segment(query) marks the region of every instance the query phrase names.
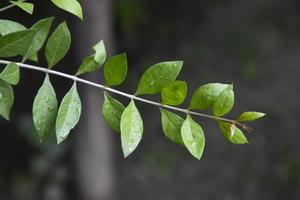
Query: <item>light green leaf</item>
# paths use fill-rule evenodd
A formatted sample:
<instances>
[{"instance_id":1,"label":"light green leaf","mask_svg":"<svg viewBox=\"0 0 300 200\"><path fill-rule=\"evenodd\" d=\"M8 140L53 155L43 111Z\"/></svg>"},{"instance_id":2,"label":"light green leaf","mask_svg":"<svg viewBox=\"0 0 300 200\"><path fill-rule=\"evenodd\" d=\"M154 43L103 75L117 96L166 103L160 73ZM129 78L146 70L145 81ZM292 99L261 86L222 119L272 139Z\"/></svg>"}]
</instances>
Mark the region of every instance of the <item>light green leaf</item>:
<instances>
[{"instance_id":1,"label":"light green leaf","mask_svg":"<svg viewBox=\"0 0 300 200\"><path fill-rule=\"evenodd\" d=\"M60 8L77 16L82 20L83 20L83 15L81 6L79 2L75 0L51 0L56 6Z\"/></svg>"},{"instance_id":2,"label":"light green leaf","mask_svg":"<svg viewBox=\"0 0 300 200\"><path fill-rule=\"evenodd\" d=\"M127 57L125 53L123 53L112 57L108 59L104 66L104 75L105 81L107 86L114 86L119 85L125 80L127 73Z\"/></svg>"},{"instance_id":3,"label":"light green leaf","mask_svg":"<svg viewBox=\"0 0 300 200\"><path fill-rule=\"evenodd\" d=\"M95 54L92 55L85 58L84 59L80 66L78 72L77 70L76 76L95 71L97 70L102 66L105 61L106 57L106 52L105 48L104 43L105 42L101 41L92 48L95 50Z\"/></svg>"},{"instance_id":4,"label":"light green leaf","mask_svg":"<svg viewBox=\"0 0 300 200\"><path fill-rule=\"evenodd\" d=\"M181 131L182 138L185 145L191 154L196 158L200 160L202 156L204 150L205 142L205 138L203 130L199 124L198 124L192 119L190 115L188 115L182 126Z\"/></svg>"},{"instance_id":5,"label":"light green leaf","mask_svg":"<svg viewBox=\"0 0 300 200\"><path fill-rule=\"evenodd\" d=\"M136 95L149 94L155 94L160 93L163 88L164 87L171 82L175 81L182 67L183 63L182 61L172 61L168 62L164 62L156 64L147 69L145 73L142 76L139 82L138 87L136 93Z\"/></svg>"},{"instance_id":6,"label":"light green leaf","mask_svg":"<svg viewBox=\"0 0 300 200\"><path fill-rule=\"evenodd\" d=\"M259 112L252 111L248 112L250 111L246 112L245 112L240 115L237 120L237 121L242 122L247 122L254 121L261 118L265 116L267 114Z\"/></svg>"},{"instance_id":7,"label":"light green leaf","mask_svg":"<svg viewBox=\"0 0 300 200\"><path fill-rule=\"evenodd\" d=\"M227 140L235 144L247 144L248 142L247 138L245 136L242 131L233 124L225 122L223 122L219 121L218 124L223 135Z\"/></svg>"},{"instance_id":8,"label":"light green leaf","mask_svg":"<svg viewBox=\"0 0 300 200\"><path fill-rule=\"evenodd\" d=\"M42 47L47 37L53 21L54 19L54 17L50 17L50 18L43 19L39 21L32 26L32 29L37 29L37 31L30 46L29 46L27 51L24 55L23 59L23 63L27 58L30 58L36 54Z\"/></svg>"},{"instance_id":9,"label":"light green leaf","mask_svg":"<svg viewBox=\"0 0 300 200\"><path fill-rule=\"evenodd\" d=\"M26 30L26 27L21 24L20 23L9 20L6 20L0 19L0 35L6 35L13 32L19 31Z\"/></svg>"},{"instance_id":10,"label":"light green leaf","mask_svg":"<svg viewBox=\"0 0 300 200\"><path fill-rule=\"evenodd\" d=\"M9 2L17 6L26 12L30 14L33 14L34 8L34 4L26 2L16 1L11 1Z\"/></svg>"},{"instance_id":11,"label":"light green leaf","mask_svg":"<svg viewBox=\"0 0 300 200\"><path fill-rule=\"evenodd\" d=\"M1 80L0 81L0 115L6 119L7 120L9 120L10 116L11 109L14 103L14 96L13 89L10 84L7 83Z\"/></svg>"},{"instance_id":12,"label":"light green leaf","mask_svg":"<svg viewBox=\"0 0 300 200\"><path fill-rule=\"evenodd\" d=\"M0 75L0 79L1 79L6 82L13 85L17 85L19 83L20 77L20 70L19 66L15 63L9 63L6 67L1 73Z\"/></svg>"},{"instance_id":13,"label":"light green leaf","mask_svg":"<svg viewBox=\"0 0 300 200\"><path fill-rule=\"evenodd\" d=\"M202 110L207 109L212 107L220 94L229 86L228 84L212 83L210 83L199 87L194 93L190 104L189 109L197 109Z\"/></svg>"},{"instance_id":14,"label":"light green leaf","mask_svg":"<svg viewBox=\"0 0 300 200\"><path fill-rule=\"evenodd\" d=\"M41 141L45 135L54 127L57 114L57 112L58 104L56 96L55 91L50 81L48 73L44 80L43 84L39 90L34 100L32 112L33 114L33 121L39 137Z\"/></svg>"},{"instance_id":15,"label":"light green leaf","mask_svg":"<svg viewBox=\"0 0 300 200\"><path fill-rule=\"evenodd\" d=\"M32 43L34 36L35 35L37 30L35 29L28 29L30 30L26 30L10 33L1 37L0 38L0 57L13 57L19 55L25 55L28 49L28 48Z\"/></svg>"},{"instance_id":16,"label":"light green leaf","mask_svg":"<svg viewBox=\"0 0 300 200\"><path fill-rule=\"evenodd\" d=\"M58 144L62 142L66 139L69 134L70 130L71 130L75 127L78 122L80 118L81 112L81 101L77 91L77 87L75 82L72 87L63 99L58 111L58 113L56 121L56 130L57 142Z\"/></svg>"},{"instance_id":17,"label":"light green leaf","mask_svg":"<svg viewBox=\"0 0 300 200\"><path fill-rule=\"evenodd\" d=\"M187 86L185 81L175 81L166 85L162 90L161 94L162 98L162 102L163 104L172 105L174 106L179 105L183 103L186 97L187 93Z\"/></svg>"},{"instance_id":18,"label":"light green leaf","mask_svg":"<svg viewBox=\"0 0 300 200\"><path fill-rule=\"evenodd\" d=\"M49 68L51 68L55 65L66 55L70 48L71 44L71 35L66 22L62 22L64 23L61 23L50 37L48 40L46 47L46 57L48 64Z\"/></svg>"},{"instance_id":19,"label":"light green leaf","mask_svg":"<svg viewBox=\"0 0 300 200\"><path fill-rule=\"evenodd\" d=\"M143 134L143 122L139 112L135 105L134 101L132 100L128 106L124 111L121 118L121 140L123 152L125 158L129 156L136 148L140 142Z\"/></svg>"},{"instance_id":20,"label":"light green leaf","mask_svg":"<svg viewBox=\"0 0 300 200\"><path fill-rule=\"evenodd\" d=\"M104 95L105 99L103 104L102 111L104 118L107 124L115 131L119 133L120 133L120 126L122 113L124 112L125 108L120 102L110 96L109 95L107 92L104 92Z\"/></svg>"},{"instance_id":21,"label":"light green leaf","mask_svg":"<svg viewBox=\"0 0 300 200\"><path fill-rule=\"evenodd\" d=\"M106 59L106 51L105 46L103 40L100 41L100 42L96 44L93 48L95 52L95 54L94 58L96 62L100 64L101 67L102 63L103 65Z\"/></svg>"},{"instance_id":22,"label":"light green leaf","mask_svg":"<svg viewBox=\"0 0 300 200\"><path fill-rule=\"evenodd\" d=\"M161 108L160 110L161 112L161 119L162 127L163 131L167 138L168 138L172 141L177 144L184 145L181 134L181 128L183 124L184 120L180 116L176 114Z\"/></svg>"},{"instance_id":23,"label":"light green leaf","mask_svg":"<svg viewBox=\"0 0 300 200\"><path fill-rule=\"evenodd\" d=\"M219 117L220 116L226 115L232 108L234 104L234 98L233 85L229 85L218 97L216 101L213 106L213 111L214 115Z\"/></svg>"}]
</instances>

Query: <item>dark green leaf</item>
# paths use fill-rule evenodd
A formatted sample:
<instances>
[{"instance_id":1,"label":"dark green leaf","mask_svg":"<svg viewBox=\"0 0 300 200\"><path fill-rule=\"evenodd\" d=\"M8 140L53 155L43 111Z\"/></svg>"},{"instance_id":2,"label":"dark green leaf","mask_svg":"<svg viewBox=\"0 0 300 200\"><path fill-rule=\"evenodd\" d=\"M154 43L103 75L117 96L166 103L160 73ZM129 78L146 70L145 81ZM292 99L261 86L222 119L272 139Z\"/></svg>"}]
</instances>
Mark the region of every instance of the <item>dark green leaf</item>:
<instances>
[{"instance_id":1,"label":"dark green leaf","mask_svg":"<svg viewBox=\"0 0 300 200\"><path fill-rule=\"evenodd\" d=\"M175 81L166 85L162 90L161 94L162 98L162 102L163 104L172 105L174 106L179 105L183 103L186 97L187 93L187 86L185 81Z\"/></svg>"},{"instance_id":2,"label":"dark green leaf","mask_svg":"<svg viewBox=\"0 0 300 200\"><path fill-rule=\"evenodd\" d=\"M81 103L79 95L78 95L76 83L74 83L72 87L63 99L58 111L58 113L56 121L56 130L57 142L58 144L62 142L66 139L69 134L70 130L71 130L75 127L78 122L80 118L81 112Z\"/></svg>"},{"instance_id":3,"label":"dark green leaf","mask_svg":"<svg viewBox=\"0 0 300 200\"><path fill-rule=\"evenodd\" d=\"M232 108L234 104L234 97L233 86L231 85L229 85L218 97L216 101L213 106L213 112L215 116L222 116L227 114Z\"/></svg>"},{"instance_id":4,"label":"dark green leaf","mask_svg":"<svg viewBox=\"0 0 300 200\"><path fill-rule=\"evenodd\" d=\"M188 115L182 126L181 131L182 138L185 145L191 154L196 158L200 160L202 156L205 144L205 138L204 133L200 125L195 122L191 117L192 116Z\"/></svg>"},{"instance_id":5,"label":"dark green leaf","mask_svg":"<svg viewBox=\"0 0 300 200\"><path fill-rule=\"evenodd\" d=\"M13 57L19 55L25 55L28 49L28 48L32 43L34 36L35 35L37 30L35 29L31 29L27 30L10 33L1 37L0 38L0 57Z\"/></svg>"},{"instance_id":6,"label":"dark green leaf","mask_svg":"<svg viewBox=\"0 0 300 200\"><path fill-rule=\"evenodd\" d=\"M218 123L221 131L224 137L229 141L235 144L247 144L248 142L247 138L245 136L242 131L233 124L225 122L223 122L219 121Z\"/></svg>"},{"instance_id":7,"label":"dark green leaf","mask_svg":"<svg viewBox=\"0 0 300 200\"><path fill-rule=\"evenodd\" d=\"M85 58L84 59L79 68L79 69L76 74L77 76L86 73L92 72L97 70L102 66L105 61L106 57L106 52L105 47L103 41L101 41L92 48L95 50L95 54L87 57Z\"/></svg>"},{"instance_id":8,"label":"dark green leaf","mask_svg":"<svg viewBox=\"0 0 300 200\"><path fill-rule=\"evenodd\" d=\"M83 17L82 10L81 6L79 2L75 0L51 0L56 6L60 8L77 16L82 20L83 20Z\"/></svg>"},{"instance_id":9,"label":"dark green leaf","mask_svg":"<svg viewBox=\"0 0 300 200\"><path fill-rule=\"evenodd\" d=\"M39 138L42 140L45 135L54 127L57 114L58 103L57 100L56 96L55 91L50 81L48 73L46 76L43 84L39 90L34 100L32 112L33 114L33 121L37 131Z\"/></svg>"},{"instance_id":10,"label":"dark green leaf","mask_svg":"<svg viewBox=\"0 0 300 200\"><path fill-rule=\"evenodd\" d=\"M11 1L9 2L17 6L26 12L30 14L33 14L34 6L34 4L26 2L18 1Z\"/></svg>"},{"instance_id":11,"label":"dark green leaf","mask_svg":"<svg viewBox=\"0 0 300 200\"><path fill-rule=\"evenodd\" d=\"M114 86L119 85L125 80L127 73L127 57L125 53L123 53L112 57L108 59L104 66L104 73L105 81L107 86Z\"/></svg>"},{"instance_id":12,"label":"dark green leaf","mask_svg":"<svg viewBox=\"0 0 300 200\"><path fill-rule=\"evenodd\" d=\"M6 82L13 85L17 85L19 83L20 77L20 70L19 66L15 63L9 63L6 67L1 73L0 75L0 79L1 79Z\"/></svg>"},{"instance_id":13,"label":"dark green leaf","mask_svg":"<svg viewBox=\"0 0 300 200\"><path fill-rule=\"evenodd\" d=\"M109 95L108 93L104 92L104 95L105 99L103 104L102 111L104 118L107 124L115 131L119 133L120 132L120 128L121 118L122 114L125 109L125 107L118 101L110 96Z\"/></svg>"},{"instance_id":14,"label":"dark green leaf","mask_svg":"<svg viewBox=\"0 0 300 200\"><path fill-rule=\"evenodd\" d=\"M47 37L53 21L54 19L54 17L50 17L50 18L43 19L39 21L32 26L32 29L37 29L37 31L30 46L29 46L27 51L25 55L24 53L23 61L24 61L28 58L30 58L36 54L42 47Z\"/></svg>"},{"instance_id":15,"label":"dark green leaf","mask_svg":"<svg viewBox=\"0 0 300 200\"><path fill-rule=\"evenodd\" d=\"M143 122L139 112L135 105L134 101L132 100L128 106L124 111L121 118L121 140L123 152L125 158L131 154L137 147L141 140L143 133Z\"/></svg>"},{"instance_id":16,"label":"dark green leaf","mask_svg":"<svg viewBox=\"0 0 300 200\"><path fill-rule=\"evenodd\" d=\"M21 24L20 23L9 20L6 20L0 19L0 35L6 35L13 32L19 31L26 30L26 27Z\"/></svg>"},{"instance_id":17,"label":"dark green leaf","mask_svg":"<svg viewBox=\"0 0 300 200\"><path fill-rule=\"evenodd\" d=\"M6 119L7 120L9 120L10 116L11 109L14 103L14 96L13 89L10 84L7 83L1 80L0 81L0 115Z\"/></svg>"},{"instance_id":18,"label":"dark green leaf","mask_svg":"<svg viewBox=\"0 0 300 200\"><path fill-rule=\"evenodd\" d=\"M184 145L181 134L181 128L183 124L184 120L180 116L176 114L171 112L164 109L161 109L161 120L163 132L165 133L166 137L170 139L172 141L177 144Z\"/></svg>"},{"instance_id":19,"label":"dark green leaf","mask_svg":"<svg viewBox=\"0 0 300 200\"><path fill-rule=\"evenodd\" d=\"M62 22L64 23L61 23L50 37L47 43L46 48L46 57L48 64L49 68L51 68L55 65L66 55L70 48L71 44L71 35L66 22Z\"/></svg>"},{"instance_id":20,"label":"dark green leaf","mask_svg":"<svg viewBox=\"0 0 300 200\"><path fill-rule=\"evenodd\" d=\"M211 83L199 87L194 93L190 104L189 109L197 109L202 110L207 109L212 107L220 94L229 86L228 84L212 83Z\"/></svg>"},{"instance_id":21,"label":"dark green leaf","mask_svg":"<svg viewBox=\"0 0 300 200\"><path fill-rule=\"evenodd\" d=\"M237 121L242 122L248 122L257 120L265 116L267 114L259 112L252 111L248 112L250 111L246 112L245 112L240 115L237 120Z\"/></svg>"},{"instance_id":22,"label":"dark green leaf","mask_svg":"<svg viewBox=\"0 0 300 200\"><path fill-rule=\"evenodd\" d=\"M136 95L149 94L155 94L160 93L163 88L164 87L171 82L175 81L182 67L183 63L182 61L172 61L168 62L164 62L156 64L147 69L145 73L142 76L139 82L138 87L136 93Z\"/></svg>"}]
</instances>

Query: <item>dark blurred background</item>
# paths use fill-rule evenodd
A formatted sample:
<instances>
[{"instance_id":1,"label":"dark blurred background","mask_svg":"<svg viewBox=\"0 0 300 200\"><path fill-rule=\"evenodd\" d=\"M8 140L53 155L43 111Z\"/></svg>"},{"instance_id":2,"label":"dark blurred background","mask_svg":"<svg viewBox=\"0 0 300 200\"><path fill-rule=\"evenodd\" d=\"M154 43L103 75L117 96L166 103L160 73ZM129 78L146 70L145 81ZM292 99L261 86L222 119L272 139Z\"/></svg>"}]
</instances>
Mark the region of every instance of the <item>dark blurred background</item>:
<instances>
[{"instance_id":1,"label":"dark blurred background","mask_svg":"<svg viewBox=\"0 0 300 200\"><path fill-rule=\"evenodd\" d=\"M1 14L1 18L15 19L29 27L35 20L51 16L56 16L55 26L63 20L67 20L73 35L72 50L56 70L71 73L75 72L82 58L92 52L91 47L100 40L104 39L109 55L126 51L129 61L129 74L125 84L120 89L130 93L134 92L139 78L147 67L155 63L168 60L184 60L185 64L179 79L187 80L190 94L200 85L210 82L235 83L236 105L230 117L234 117L243 111L256 110L267 113L267 117L253 124L254 131L248 135L251 144L241 146L228 143L219 132L213 121L197 118L204 128L206 135L206 147L202 161L197 161L183 148L173 144L165 138L161 129L159 110L154 106L137 103L145 123L145 131L143 139L136 152L124 161L120 145L120 136L106 127L101 116L102 92L84 85L80 85L80 93L83 104L83 114L79 125L70 135L69 140L58 147L55 143L54 134L50 135L47 141L40 144L36 135L31 117L31 108L34 96L43 81L43 73L22 70L22 82L15 88L16 100L10 123L1 119L0 160L0 200L132 200L137 199L154 200L200 200L251 200L255 199L274 200L300 200L300 150L299 145L300 93L300 0L203 0L160 0L87 0L81 1L86 19L82 22L75 17L54 7L49 1L36 1L36 13L31 16L15 8ZM73 82L54 76L53 75L51 78L60 101ZM102 71L85 77L96 82L102 82ZM42 52L40 53L41 65L45 63ZM129 100L117 97L126 105ZM2 1L0 5L4 6L8 2Z\"/></svg>"}]
</instances>

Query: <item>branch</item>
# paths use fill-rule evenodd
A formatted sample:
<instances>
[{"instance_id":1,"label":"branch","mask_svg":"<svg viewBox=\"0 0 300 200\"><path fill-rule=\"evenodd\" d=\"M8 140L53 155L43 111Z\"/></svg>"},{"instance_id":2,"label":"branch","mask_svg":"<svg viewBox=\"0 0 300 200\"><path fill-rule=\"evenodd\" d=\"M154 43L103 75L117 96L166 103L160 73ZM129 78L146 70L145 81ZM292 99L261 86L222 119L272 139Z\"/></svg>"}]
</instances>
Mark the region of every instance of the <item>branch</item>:
<instances>
[{"instance_id":1,"label":"branch","mask_svg":"<svg viewBox=\"0 0 300 200\"><path fill-rule=\"evenodd\" d=\"M176 107L162 104L162 103L157 102L149 100L130 94L99 84L90 81L71 75L57 71L48 69L46 68L36 66L22 63L15 63L20 67L26 69L43 72L46 73L51 74L62 77L91 86L113 93L129 98L135 100L167 109L176 111L201 117L230 123L235 124L246 130L250 128L245 125L235 120L224 118L202 113L191 111L190 110ZM4 64L6 65L12 62L13 61L1 60L0 59L0 64Z\"/></svg>"}]
</instances>

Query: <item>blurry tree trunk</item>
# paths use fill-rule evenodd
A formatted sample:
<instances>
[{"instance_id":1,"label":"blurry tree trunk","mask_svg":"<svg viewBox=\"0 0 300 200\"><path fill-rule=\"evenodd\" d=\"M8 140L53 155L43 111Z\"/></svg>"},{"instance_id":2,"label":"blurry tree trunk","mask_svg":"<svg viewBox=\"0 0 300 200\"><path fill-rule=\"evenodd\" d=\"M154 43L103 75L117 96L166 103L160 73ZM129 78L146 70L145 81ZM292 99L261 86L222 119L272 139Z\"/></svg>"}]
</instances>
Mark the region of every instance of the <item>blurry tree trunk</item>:
<instances>
[{"instance_id":1,"label":"blurry tree trunk","mask_svg":"<svg viewBox=\"0 0 300 200\"><path fill-rule=\"evenodd\" d=\"M81 197L80 199L89 200L102 200L113 199L114 182L113 147L110 131L104 123L101 113L103 95L98 89L83 86L82 94L83 111L81 119L81 123L77 137L75 155L76 168L78 177L78 186ZM106 45L107 51L110 52L113 46L112 27L112 0L84 0L82 4L84 11L84 22L77 22L77 34L76 43L78 44L76 53L78 58L82 58L93 53L92 46L103 39ZM87 78L96 82L99 82L101 77L99 71L94 74L89 75Z\"/></svg>"}]
</instances>

